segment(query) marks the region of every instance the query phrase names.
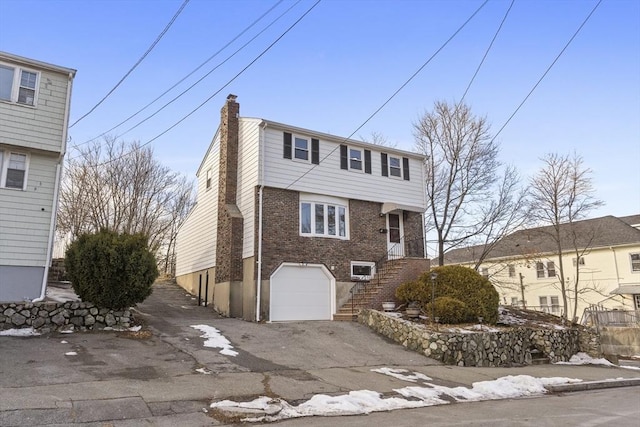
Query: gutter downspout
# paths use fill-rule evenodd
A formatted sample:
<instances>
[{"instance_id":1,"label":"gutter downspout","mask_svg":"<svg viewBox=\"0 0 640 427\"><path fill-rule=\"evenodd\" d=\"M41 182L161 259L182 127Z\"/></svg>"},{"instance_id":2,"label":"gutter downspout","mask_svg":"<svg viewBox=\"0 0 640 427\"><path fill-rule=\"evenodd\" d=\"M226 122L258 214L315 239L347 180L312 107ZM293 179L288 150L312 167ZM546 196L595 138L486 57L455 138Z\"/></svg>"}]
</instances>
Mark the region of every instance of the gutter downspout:
<instances>
[{"instance_id":1,"label":"gutter downspout","mask_svg":"<svg viewBox=\"0 0 640 427\"><path fill-rule=\"evenodd\" d=\"M259 158L259 168L258 213L258 238L257 261L256 296L256 322L260 322L261 295L262 259L262 245L263 223L263 197L264 181L263 177L264 169L263 163L264 161L263 150L264 140L265 138L264 133L268 125L263 121L261 135L259 141L259 150L258 154Z\"/></svg>"},{"instance_id":2,"label":"gutter downspout","mask_svg":"<svg viewBox=\"0 0 640 427\"><path fill-rule=\"evenodd\" d=\"M41 302L46 296L46 288L48 280L48 272L51 261L54 239L57 217L57 211L62 170L64 159L66 152L66 143L68 135L68 125L72 84L74 73L70 72L68 76L69 83L67 89L63 122L63 128L61 146L61 151L56 168L56 173L54 189L54 195L52 204L51 221L49 231L47 252L42 283L40 296L31 302Z\"/></svg>"}]
</instances>

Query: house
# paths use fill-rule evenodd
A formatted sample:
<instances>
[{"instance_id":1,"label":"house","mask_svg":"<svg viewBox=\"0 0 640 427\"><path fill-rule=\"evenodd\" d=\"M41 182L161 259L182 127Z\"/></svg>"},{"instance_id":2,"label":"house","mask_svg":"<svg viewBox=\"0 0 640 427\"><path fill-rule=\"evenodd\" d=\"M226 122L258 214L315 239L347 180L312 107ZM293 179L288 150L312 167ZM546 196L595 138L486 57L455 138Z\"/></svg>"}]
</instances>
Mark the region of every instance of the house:
<instances>
[{"instance_id":1,"label":"house","mask_svg":"<svg viewBox=\"0 0 640 427\"><path fill-rule=\"evenodd\" d=\"M176 243L176 269L177 283L191 293L203 295L223 314L248 320L267 321L330 319L349 298L355 282L367 282L374 277L377 262L383 259L400 259L412 261L404 265L405 270L429 268L425 255L423 214L426 207L422 155L348 139L263 119L241 117L236 97L230 94L221 111L221 123L197 172L197 202L178 232ZM394 290L387 289L387 296Z\"/></svg>"},{"instance_id":2,"label":"house","mask_svg":"<svg viewBox=\"0 0 640 427\"><path fill-rule=\"evenodd\" d=\"M66 145L72 83L76 70L21 57L0 51L0 302L28 301L43 298L45 294L47 271L50 264L59 188Z\"/></svg>"},{"instance_id":3,"label":"house","mask_svg":"<svg viewBox=\"0 0 640 427\"><path fill-rule=\"evenodd\" d=\"M607 216L575 222L573 226L563 223L560 228L563 251L562 261L565 273L569 300L569 319L573 316L574 307L578 304L576 314L578 318L589 305L598 305L604 308L620 310L640 310L640 215L625 217ZM504 304L523 305L529 308L561 315L564 307L559 280L559 259L555 242L551 237L552 227L548 226L517 231L499 240L478 267L479 272L490 279L500 293ZM445 264L460 264L472 267L477 265L484 247L473 246L453 250L445 254ZM578 275L578 290L577 301L574 293L576 274Z\"/></svg>"}]
</instances>

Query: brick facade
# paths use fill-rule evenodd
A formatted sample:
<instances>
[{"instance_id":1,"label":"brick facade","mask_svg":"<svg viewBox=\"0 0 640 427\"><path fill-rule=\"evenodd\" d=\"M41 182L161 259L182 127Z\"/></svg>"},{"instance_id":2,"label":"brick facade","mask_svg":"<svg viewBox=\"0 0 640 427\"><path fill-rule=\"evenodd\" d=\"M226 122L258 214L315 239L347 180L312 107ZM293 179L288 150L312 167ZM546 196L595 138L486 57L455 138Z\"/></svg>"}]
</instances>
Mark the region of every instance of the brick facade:
<instances>
[{"instance_id":1,"label":"brick facade","mask_svg":"<svg viewBox=\"0 0 640 427\"><path fill-rule=\"evenodd\" d=\"M236 204L238 157L239 104L235 100L235 96L229 95L226 102L221 111L219 179L218 184L218 211L215 283L242 281L243 275L242 250L243 218Z\"/></svg>"},{"instance_id":2,"label":"brick facade","mask_svg":"<svg viewBox=\"0 0 640 427\"><path fill-rule=\"evenodd\" d=\"M351 281L350 265L351 261L379 261L387 252L387 234L379 232L386 226L386 217L380 215L381 203L353 200L349 200L349 212L350 240L319 237L304 237L299 235L299 192L273 188L264 188L263 201L262 279L269 279L271 275L282 262L323 264L332 271L337 281ZM405 211L405 236L413 236L410 241L413 246L407 245L408 256L423 257L423 248L421 214Z\"/></svg>"}]
</instances>

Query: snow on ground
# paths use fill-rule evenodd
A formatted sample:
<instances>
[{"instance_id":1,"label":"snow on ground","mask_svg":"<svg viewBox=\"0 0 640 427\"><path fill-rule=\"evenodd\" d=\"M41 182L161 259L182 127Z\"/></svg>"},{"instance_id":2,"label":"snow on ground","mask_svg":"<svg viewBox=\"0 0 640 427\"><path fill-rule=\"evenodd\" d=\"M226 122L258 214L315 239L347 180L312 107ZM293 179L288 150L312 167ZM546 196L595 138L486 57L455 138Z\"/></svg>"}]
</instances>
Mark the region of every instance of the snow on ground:
<instances>
[{"instance_id":1,"label":"snow on ground","mask_svg":"<svg viewBox=\"0 0 640 427\"><path fill-rule=\"evenodd\" d=\"M192 328L199 330L203 333L202 338L205 338L204 347L222 348L221 349L220 353L226 355L233 356L237 356L238 352L234 350L229 340L221 334L219 330L211 326L205 325L191 325Z\"/></svg>"},{"instance_id":2,"label":"snow on ground","mask_svg":"<svg viewBox=\"0 0 640 427\"><path fill-rule=\"evenodd\" d=\"M66 352L65 355L68 356L76 356L77 354L77 352L73 351L69 352Z\"/></svg>"},{"instance_id":3,"label":"snow on ground","mask_svg":"<svg viewBox=\"0 0 640 427\"><path fill-rule=\"evenodd\" d=\"M224 410L224 408L241 408L251 412L261 411L265 415L242 420L252 422L276 421L292 418L311 416L334 416L367 414L375 412L440 405L450 403L444 397L453 398L457 402L491 400L546 394L545 386L578 382L583 380L561 377L537 378L526 375L502 377L492 381L485 381L473 383L471 388L461 387L453 388L427 383L422 386L411 386L393 390L402 397L383 397L381 393L368 390L351 391L347 394L334 396L319 394L295 407L282 399L274 399L263 396L249 402L238 402L227 400L212 403L209 407ZM424 380L429 378L417 372L407 375L408 371L400 369L380 368L372 371L414 383L418 379Z\"/></svg>"},{"instance_id":4,"label":"snow on ground","mask_svg":"<svg viewBox=\"0 0 640 427\"><path fill-rule=\"evenodd\" d=\"M584 364L600 365L612 367L617 367L634 370L640 370L640 367L623 365L622 364L618 365L612 363L604 358L600 358L596 359L583 352L579 352L571 357L568 362L557 362L554 364L575 365L586 365Z\"/></svg>"},{"instance_id":5,"label":"snow on ground","mask_svg":"<svg viewBox=\"0 0 640 427\"><path fill-rule=\"evenodd\" d=\"M35 336L41 335L40 333L36 331L31 327L29 328L11 329L0 331L0 336L12 336L16 337Z\"/></svg>"},{"instance_id":6,"label":"snow on ground","mask_svg":"<svg viewBox=\"0 0 640 427\"><path fill-rule=\"evenodd\" d=\"M197 368L196 371L197 372L207 375L213 374L214 373L206 368Z\"/></svg>"},{"instance_id":7,"label":"snow on ground","mask_svg":"<svg viewBox=\"0 0 640 427\"><path fill-rule=\"evenodd\" d=\"M71 287L67 287L47 286L46 293L47 299L53 301L62 303L72 301L79 301L80 299Z\"/></svg>"}]
</instances>

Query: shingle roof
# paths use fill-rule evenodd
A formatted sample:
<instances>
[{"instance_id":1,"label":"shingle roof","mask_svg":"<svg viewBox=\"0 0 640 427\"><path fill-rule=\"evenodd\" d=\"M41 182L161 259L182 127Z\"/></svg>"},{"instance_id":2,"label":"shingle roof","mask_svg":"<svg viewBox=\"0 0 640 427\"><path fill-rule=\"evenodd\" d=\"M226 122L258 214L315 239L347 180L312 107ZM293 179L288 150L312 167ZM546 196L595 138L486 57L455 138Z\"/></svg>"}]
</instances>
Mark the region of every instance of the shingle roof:
<instances>
[{"instance_id":1,"label":"shingle roof","mask_svg":"<svg viewBox=\"0 0 640 427\"><path fill-rule=\"evenodd\" d=\"M573 248L573 237L575 232L578 248L616 246L627 244L640 243L640 230L633 227L621 218L610 216L597 218L580 221L573 223L573 227L569 224L561 224L560 229L563 248ZM521 257L529 254L552 253L556 251L556 244L552 237L553 226L546 226L517 231L501 239L490 252L487 258ZM483 250L483 245L451 250L445 254L445 264L470 262L478 259ZM640 215L636 215L627 218L640 218Z\"/></svg>"}]
</instances>

